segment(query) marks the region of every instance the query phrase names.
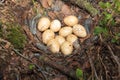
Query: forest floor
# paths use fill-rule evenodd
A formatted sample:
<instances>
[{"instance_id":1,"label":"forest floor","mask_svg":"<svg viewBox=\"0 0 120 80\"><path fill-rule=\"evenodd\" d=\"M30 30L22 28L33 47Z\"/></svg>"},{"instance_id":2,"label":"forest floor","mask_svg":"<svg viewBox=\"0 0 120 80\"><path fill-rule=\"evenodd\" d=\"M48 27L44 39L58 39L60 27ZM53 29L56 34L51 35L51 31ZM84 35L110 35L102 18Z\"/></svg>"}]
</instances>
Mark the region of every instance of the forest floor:
<instances>
[{"instance_id":1,"label":"forest floor","mask_svg":"<svg viewBox=\"0 0 120 80\"><path fill-rule=\"evenodd\" d=\"M99 30L97 30L96 26L97 26L101 23L99 23L102 19L103 18L101 14L103 10L100 7L98 3L101 1L106 1L104 0L87 0L99 11L100 11L98 15L92 16L89 13L86 9L80 7L74 4L72 4L66 0L0 0L0 80L119 80L120 78L120 15L115 15L113 19L114 19L115 25L111 25L109 20L106 27L109 28L106 35L102 34L107 32L103 32L105 28L99 28ZM36 28L38 21L40 17L45 16L49 17L51 20L58 19L61 21L63 27L64 26L63 19L64 17L69 15L73 15L77 16L81 25L84 25L87 32L87 36L84 38L80 38L78 39L80 47L76 49L75 48L72 54L68 56L64 56L64 55L60 53L56 54L52 54L49 50L46 49L46 45L43 45L42 41L41 40L41 36L42 32L38 31ZM107 1L111 3L112 0Z\"/></svg>"}]
</instances>

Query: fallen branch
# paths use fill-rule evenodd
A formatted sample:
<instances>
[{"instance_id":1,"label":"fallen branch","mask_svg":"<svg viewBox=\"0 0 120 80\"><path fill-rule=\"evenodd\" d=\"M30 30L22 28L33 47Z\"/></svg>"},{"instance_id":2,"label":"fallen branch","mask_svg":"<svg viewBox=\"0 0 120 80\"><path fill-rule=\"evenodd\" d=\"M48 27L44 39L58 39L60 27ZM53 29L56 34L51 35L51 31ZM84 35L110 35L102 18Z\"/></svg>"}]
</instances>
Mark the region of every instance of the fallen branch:
<instances>
[{"instance_id":1,"label":"fallen branch","mask_svg":"<svg viewBox=\"0 0 120 80\"><path fill-rule=\"evenodd\" d=\"M81 8L82 8L86 10L93 16L97 15L98 13L97 9L96 9L86 0L64 0L62 1L71 2L71 3L76 5L79 6Z\"/></svg>"},{"instance_id":2,"label":"fallen branch","mask_svg":"<svg viewBox=\"0 0 120 80\"><path fill-rule=\"evenodd\" d=\"M17 50L13 48L12 50L18 55L26 60L30 62L34 65L36 65L34 66L38 69L39 73L40 71L43 76L45 80L47 80L47 79L44 74L44 73L41 68L30 59L24 56L20 53L19 54L19 50L18 52Z\"/></svg>"},{"instance_id":3,"label":"fallen branch","mask_svg":"<svg viewBox=\"0 0 120 80\"><path fill-rule=\"evenodd\" d=\"M76 76L75 71L73 71L61 65L56 64L55 62L50 60L49 58L45 56L46 57L40 56L43 58L40 58L40 61L42 61L47 65L59 71L65 75L69 77L73 80L78 80L78 78Z\"/></svg>"},{"instance_id":4,"label":"fallen branch","mask_svg":"<svg viewBox=\"0 0 120 80\"><path fill-rule=\"evenodd\" d=\"M46 55L42 55L44 56L40 56L39 61L41 62L45 62L43 63L57 70L67 76L74 80L78 80L76 76L75 71L73 71L61 65L59 65L50 60ZM24 56L15 49L13 49L14 52L21 57L35 65L42 74L43 76L44 74L44 73L38 65L36 64L30 59ZM44 52L44 54L45 54L45 53ZM44 77L45 77L45 76L44 75Z\"/></svg>"}]
</instances>

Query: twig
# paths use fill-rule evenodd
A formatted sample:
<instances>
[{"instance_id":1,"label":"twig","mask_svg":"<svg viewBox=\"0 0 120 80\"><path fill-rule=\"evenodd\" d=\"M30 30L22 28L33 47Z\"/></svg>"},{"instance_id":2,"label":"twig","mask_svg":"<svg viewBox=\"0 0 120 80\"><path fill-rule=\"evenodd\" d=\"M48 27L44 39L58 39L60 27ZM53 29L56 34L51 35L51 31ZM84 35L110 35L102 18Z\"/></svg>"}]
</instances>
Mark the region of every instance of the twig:
<instances>
[{"instance_id":1,"label":"twig","mask_svg":"<svg viewBox=\"0 0 120 80\"><path fill-rule=\"evenodd\" d=\"M98 51L98 56L100 61L104 68L105 72L106 75L107 75L107 68L106 67L103 61L102 60L101 56L100 55L100 48L102 47L99 47L97 51ZM108 80L107 77L107 76L106 77L107 80Z\"/></svg>"},{"instance_id":2,"label":"twig","mask_svg":"<svg viewBox=\"0 0 120 80\"><path fill-rule=\"evenodd\" d=\"M24 56L15 49L13 48L12 50L18 55L25 59L26 60L30 62L37 67L39 72L42 72L40 73L44 76L45 80L47 80L47 79L44 74L41 68L30 59Z\"/></svg>"},{"instance_id":3,"label":"twig","mask_svg":"<svg viewBox=\"0 0 120 80\"><path fill-rule=\"evenodd\" d=\"M106 76L106 80L108 80L107 77L107 69L103 61L102 60L101 56L99 56L100 61L103 66L105 70Z\"/></svg>"},{"instance_id":4,"label":"twig","mask_svg":"<svg viewBox=\"0 0 120 80\"><path fill-rule=\"evenodd\" d=\"M73 80L78 80L76 76L75 71L72 71L64 66L56 64L56 63L52 61L47 57L45 55L43 59L43 57L38 60L42 61L47 65L57 70L65 75L69 77Z\"/></svg>"},{"instance_id":5,"label":"twig","mask_svg":"<svg viewBox=\"0 0 120 80\"><path fill-rule=\"evenodd\" d=\"M16 53L16 54L20 56L26 60L30 62L31 62L33 61L28 58L24 56L15 49L12 50Z\"/></svg>"},{"instance_id":6,"label":"twig","mask_svg":"<svg viewBox=\"0 0 120 80\"><path fill-rule=\"evenodd\" d=\"M109 45L107 45L108 48L111 54L118 65L118 69L119 75L120 77L120 63L118 57L114 55L114 53Z\"/></svg>"},{"instance_id":7,"label":"twig","mask_svg":"<svg viewBox=\"0 0 120 80\"><path fill-rule=\"evenodd\" d=\"M93 63L90 55L88 54L90 53L87 53L90 63L91 67L94 72L95 76L96 76L97 80L100 80L98 77L96 70ZM90 52L91 52L91 51L90 50ZM93 80L94 80L94 79L93 78Z\"/></svg>"}]
</instances>

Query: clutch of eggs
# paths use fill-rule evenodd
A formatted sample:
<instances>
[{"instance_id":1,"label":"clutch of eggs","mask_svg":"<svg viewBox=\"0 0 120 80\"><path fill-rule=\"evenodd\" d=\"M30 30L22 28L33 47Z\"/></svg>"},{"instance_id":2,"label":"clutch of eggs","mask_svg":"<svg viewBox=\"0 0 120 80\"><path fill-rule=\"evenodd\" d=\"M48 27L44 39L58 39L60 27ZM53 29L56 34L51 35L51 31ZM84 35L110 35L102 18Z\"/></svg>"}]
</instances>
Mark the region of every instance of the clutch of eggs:
<instances>
[{"instance_id":1,"label":"clutch of eggs","mask_svg":"<svg viewBox=\"0 0 120 80\"><path fill-rule=\"evenodd\" d=\"M68 55L72 54L72 53L74 49L73 44L78 38L79 37L86 37L87 35L86 28L85 30L84 26L80 25L78 22L78 18L76 16L72 15L68 16L63 19L63 21L65 25L64 27L60 26L62 25L60 21L57 19L50 21L51 20L47 17L43 17L39 19L38 26L37 25L38 30L42 32L42 42L48 46L49 50L53 53L59 53L61 51L64 55Z\"/></svg>"}]
</instances>

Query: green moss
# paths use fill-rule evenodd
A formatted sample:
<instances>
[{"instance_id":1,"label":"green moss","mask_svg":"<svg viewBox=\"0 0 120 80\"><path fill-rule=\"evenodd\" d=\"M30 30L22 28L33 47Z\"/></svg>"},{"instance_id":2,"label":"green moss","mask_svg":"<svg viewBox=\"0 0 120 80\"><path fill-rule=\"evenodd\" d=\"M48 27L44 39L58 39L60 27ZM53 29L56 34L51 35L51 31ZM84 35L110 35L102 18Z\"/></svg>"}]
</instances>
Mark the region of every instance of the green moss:
<instances>
[{"instance_id":1,"label":"green moss","mask_svg":"<svg viewBox=\"0 0 120 80\"><path fill-rule=\"evenodd\" d=\"M27 40L25 35L22 30L20 25L17 23L12 23L8 22L4 23L0 20L0 38L2 38L8 40L14 47L15 48L19 49L23 49L27 41L25 40ZM3 30L3 27L7 27L5 28Z\"/></svg>"},{"instance_id":2,"label":"green moss","mask_svg":"<svg viewBox=\"0 0 120 80\"><path fill-rule=\"evenodd\" d=\"M10 25L9 24L7 31L8 32L7 37L6 39L11 42L14 46L14 47L18 49L22 49L25 45L26 41L26 36L23 34L21 29L19 25L17 24L12 25L14 24Z\"/></svg>"},{"instance_id":3,"label":"green moss","mask_svg":"<svg viewBox=\"0 0 120 80\"><path fill-rule=\"evenodd\" d=\"M92 16L96 16L98 14L98 10L93 7L87 0L70 0L74 3L75 2L78 6L86 9Z\"/></svg>"}]
</instances>

